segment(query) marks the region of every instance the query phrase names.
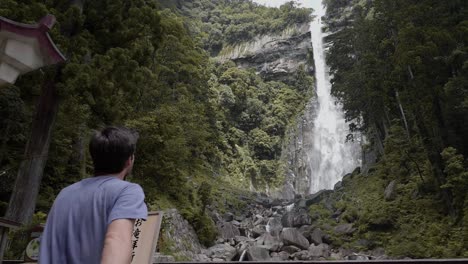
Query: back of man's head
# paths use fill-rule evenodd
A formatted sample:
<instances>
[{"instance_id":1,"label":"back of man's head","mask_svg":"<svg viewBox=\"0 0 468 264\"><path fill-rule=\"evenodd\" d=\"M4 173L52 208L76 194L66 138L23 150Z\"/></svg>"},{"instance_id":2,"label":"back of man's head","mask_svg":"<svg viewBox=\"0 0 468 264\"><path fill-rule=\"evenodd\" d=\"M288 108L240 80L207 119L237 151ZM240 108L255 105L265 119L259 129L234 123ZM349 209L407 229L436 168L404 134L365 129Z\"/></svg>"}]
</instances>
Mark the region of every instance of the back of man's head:
<instances>
[{"instance_id":1,"label":"back of man's head","mask_svg":"<svg viewBox=\"0 0 468 264\"><path fill-rule=\"evenodd\" d=\"M120 173L125 167L126 161L134 154L138 137L138 134L126 128L116 127L106 127L101 131L97 131L92 138L89 147L90 153L93 160L95 176Z\"/></svg>"}]
</instances>

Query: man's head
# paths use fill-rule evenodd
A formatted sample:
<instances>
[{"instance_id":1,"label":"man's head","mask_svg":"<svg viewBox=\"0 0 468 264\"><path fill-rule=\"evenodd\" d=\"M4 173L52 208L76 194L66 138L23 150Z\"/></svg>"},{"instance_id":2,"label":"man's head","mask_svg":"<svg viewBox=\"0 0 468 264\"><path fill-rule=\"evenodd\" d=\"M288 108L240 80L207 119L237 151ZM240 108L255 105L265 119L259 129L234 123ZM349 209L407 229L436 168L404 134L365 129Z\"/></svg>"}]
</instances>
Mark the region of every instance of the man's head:
<instances>
[{"instance_id":1,"label":"man's head","mask_svg":"<svg viewBox=\"0 0 468 264\"><path fill-rule=\"evenodd\" d=\"M96 132L93 136L90 143L89 148L93 160L95 176L114 174L118 174L122 172L129 174L133 166L134 154L138 137L137 133L125 128L113 127L107 127L100 131Z\"/></svg>"}]
</instances>

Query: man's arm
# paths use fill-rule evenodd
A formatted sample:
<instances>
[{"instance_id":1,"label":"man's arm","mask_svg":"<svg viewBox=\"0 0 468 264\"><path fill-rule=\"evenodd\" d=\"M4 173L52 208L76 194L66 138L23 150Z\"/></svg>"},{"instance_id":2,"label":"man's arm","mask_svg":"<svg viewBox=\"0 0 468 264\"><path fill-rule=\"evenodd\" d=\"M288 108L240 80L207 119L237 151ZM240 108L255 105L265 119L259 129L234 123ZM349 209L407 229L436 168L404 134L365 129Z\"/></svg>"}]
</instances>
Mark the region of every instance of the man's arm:
<instances>
[{"instance_id":1,"label":"man's arm","mask_svg":"<svg viewBox=\"0 0 468 264\"><path fill-rule=\"evenodd\" d=\"M102 254L101 264L127 264L131 263L132 243L132 238L134 222L134 219L118 219L111 222L108 227L105 237L104 245L103 249Z\"/></svg>"}]
</instances>

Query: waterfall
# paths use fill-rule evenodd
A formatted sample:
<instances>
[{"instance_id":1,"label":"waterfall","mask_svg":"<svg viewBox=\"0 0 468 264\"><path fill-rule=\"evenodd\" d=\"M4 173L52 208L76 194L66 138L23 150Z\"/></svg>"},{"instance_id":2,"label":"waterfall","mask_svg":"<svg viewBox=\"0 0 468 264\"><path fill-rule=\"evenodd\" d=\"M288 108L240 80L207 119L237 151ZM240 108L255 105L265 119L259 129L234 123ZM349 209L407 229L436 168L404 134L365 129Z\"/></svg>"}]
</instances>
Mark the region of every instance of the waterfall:
<instances>
[{"instance_id":1,"label":"waterfall","mask_svg":"<svg viewBox=\"0 0 468 264\"><path fill-rule=\"evenodd\" d=\"M350 172L359 165L359 146L357 142L345 142L349 130L348 126L345 122L341 105L336 102L335 98L331 96L331 87L329 75L329 69L325 61L325 49L323 41L324 34L322 32L323 23L321 18L325 15L325 9L320 0L316 0L312 1L315 18L311 25L312 40L314 57L317 94L316 100L318 105L315 107L316 115L313 125L311 144L310 149L306 150L307 174L310 178L309 185L309 193L314 193L324 189L332 189L335 183L341 180L343 175Z\"/></svg>"}]
</instances>

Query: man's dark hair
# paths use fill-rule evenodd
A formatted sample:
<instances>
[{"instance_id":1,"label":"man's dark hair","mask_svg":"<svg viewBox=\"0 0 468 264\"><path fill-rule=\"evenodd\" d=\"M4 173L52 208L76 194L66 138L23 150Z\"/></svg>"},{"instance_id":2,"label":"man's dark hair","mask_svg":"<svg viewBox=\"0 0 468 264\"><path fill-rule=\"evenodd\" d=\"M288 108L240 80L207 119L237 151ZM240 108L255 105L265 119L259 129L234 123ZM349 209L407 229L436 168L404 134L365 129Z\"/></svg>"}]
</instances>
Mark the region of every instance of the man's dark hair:
<instances>
[{"instance_id":1,"label":"man's dark hair","mask_svg":"<svg viewBox=\"0 0 468 264\"><path fill-rule=\"evenodd\" d=\"M91 139L89 147L90 153L93 160L95 176L119 173L124 169L126 160L134 154L138 137L138 133L132 131L126 128L120 127L111 127L113 126L105 128L101 131L96 132Z\"/></svg>"}]
</instances>

